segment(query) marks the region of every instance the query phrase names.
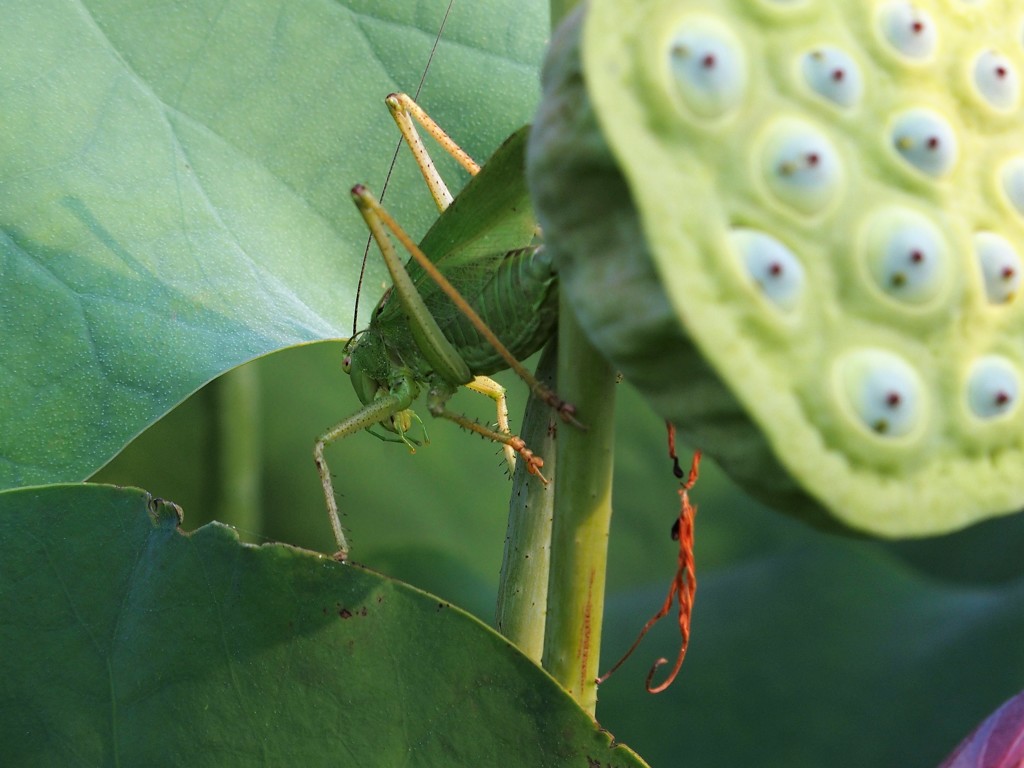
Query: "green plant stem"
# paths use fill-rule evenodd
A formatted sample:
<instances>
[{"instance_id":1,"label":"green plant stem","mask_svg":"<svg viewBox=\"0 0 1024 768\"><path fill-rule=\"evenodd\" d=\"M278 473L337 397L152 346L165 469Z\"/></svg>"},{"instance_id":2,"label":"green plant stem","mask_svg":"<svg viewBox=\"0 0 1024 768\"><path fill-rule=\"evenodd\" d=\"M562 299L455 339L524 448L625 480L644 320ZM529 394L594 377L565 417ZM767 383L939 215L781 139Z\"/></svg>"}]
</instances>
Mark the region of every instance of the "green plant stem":
<instances>
[{"instance_id":1,"label":"green plant stem","mask_svg":"<svg viewBox=\"0 0 1024 768\"><path fill-rule=\"evenodd\" d=\"M505 548L500 577L495 626L524 653L539 664L542 662L547 605L550 551L555 495L553 485L545 486L527 471L524 462L518 462L514 478ZM532 395L527 403L520 435L534 452L545 460L543 471L553 484L557 476L556 437L557 433L557 418L548 404ZM557 368L557 338L545 347L535 374L543 384L553 387Z\"/></svg>"},{"instance_id":2,"label":"green plant stem","mask_svg":"<svg viewBox=\"0 0 1024 768\"><path fill-rule=\"evenodd\" d=\"M588 427L586 432L560 424L557 445L558 478L555 484L555 512L553 524L543 665L592 715L596 706L596 679L598 672L611 508L614 423L615 373L585 338L563 293L560 305L558 394L577 406L577 415Z\"/></svg>"},{"instance_id":3,"label":"green plant stem","mask_svg":"<svg viewBox=\"0 0 1024 768\"><path fill-rule=\"evenodd\" d=\"M236 528L242 533L255 534L262 530L262 508L261 493L262 469L260 392L262 387L255 366L244 365L223 375L216 383L218 424L219 474L220 478L217 519Z\"/></svg>"}]
</instances>

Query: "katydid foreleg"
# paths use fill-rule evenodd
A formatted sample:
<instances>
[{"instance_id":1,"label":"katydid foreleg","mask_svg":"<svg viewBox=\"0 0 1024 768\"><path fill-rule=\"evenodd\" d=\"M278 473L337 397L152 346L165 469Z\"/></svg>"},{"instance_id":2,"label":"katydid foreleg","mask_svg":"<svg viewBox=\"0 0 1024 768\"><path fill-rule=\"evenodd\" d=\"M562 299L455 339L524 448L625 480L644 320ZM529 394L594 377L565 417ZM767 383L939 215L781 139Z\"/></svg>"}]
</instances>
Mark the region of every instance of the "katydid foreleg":
<instances>
[{"instance_id":1,"label":"katydid foreleg","mask_svg":"<svg viewBox=\"0 0 1024 768\"><path fill-rule=\"evenodd\" d=\"M338 548L335 558L344 561L347 557L349 547L341 525L339 512L334 492L331 474L324 457L324 448L339 439L386 421L391 422L402 439L410 423L410 418L395 418L400 415L408 413L408 409L419 393L419 388L411 378L404 378L397 381L391 391L378 396L354 414L325 432L316 440L314 448L314 459L322 483L331 524Z\"/></svg>"}]
</instances>

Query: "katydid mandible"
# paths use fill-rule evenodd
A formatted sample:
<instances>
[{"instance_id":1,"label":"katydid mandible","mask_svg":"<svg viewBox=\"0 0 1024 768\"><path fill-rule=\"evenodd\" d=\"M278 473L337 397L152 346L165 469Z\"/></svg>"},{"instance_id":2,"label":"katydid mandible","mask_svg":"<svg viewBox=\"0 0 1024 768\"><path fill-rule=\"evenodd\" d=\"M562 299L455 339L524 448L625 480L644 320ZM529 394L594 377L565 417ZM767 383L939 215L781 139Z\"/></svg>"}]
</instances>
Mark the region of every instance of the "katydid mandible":
<instances>
[{"instance_id":1,"label":"katydid mandible","mask_svg":"<svg viewBox=\"0 0 1024 768\"><path fill-rule=\"evenodd\" d=\"M368 327L351 338L345 346L343 364L364 407L322 434L315 443L314 455L338 549L336 558L346 560L349 548L340 520L331 474L324 457L324 448L338 439L379 426L397 435L394 439L415 446L408 434L416 417L410 406L424 388L429 412L504 445L511 465L517 452L539 478L543 462L509 429L504 389L486 375L511 367L536 393L574 424L574 409L541 384L518 362L538 350L552 335L557 317L557 279L549 252L542 247L522 173L527 128L512 134L481 170L407 95L394 93L385 100L416 158L441 215L417 246L362 185L353 188L352 196L383 256L393 282L376 307ZM433 166L412 120L417 121L474 176L455 200ZM497 430L449 410L446 403L461 385L486 395L497 401ZM413 256L404 266L388 232Z\"/></svg>"}]
</instances>

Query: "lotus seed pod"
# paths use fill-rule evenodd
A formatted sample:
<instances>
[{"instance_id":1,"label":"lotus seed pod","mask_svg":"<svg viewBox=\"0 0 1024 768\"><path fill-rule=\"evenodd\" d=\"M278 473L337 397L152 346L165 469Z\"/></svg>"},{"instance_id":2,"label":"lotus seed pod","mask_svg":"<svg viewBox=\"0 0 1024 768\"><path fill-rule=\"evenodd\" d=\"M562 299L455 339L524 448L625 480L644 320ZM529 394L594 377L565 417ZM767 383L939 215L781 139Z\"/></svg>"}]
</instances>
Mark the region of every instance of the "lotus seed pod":
<instances>
[{"instance_id":1,"label":"lotus seed pod","mask_svg":"<svg viewBox=\"0 0 1024 768\"><path fill-rule=\"evenodd\" d=\"M824 0L590 0L556 35L545 70L544 97L529 144L528 173L539 216L570 302L595 345L696 446L715 458L737 482L778 509L821 524L892 537L939 534L1024 507L1024 409L1019 406L1024 368L1024 311L1019 294L1024 243L1024 129L1019 78L1024 69L1024 8L1010 0L837 3Z\"/></svg>"}]
</instances>

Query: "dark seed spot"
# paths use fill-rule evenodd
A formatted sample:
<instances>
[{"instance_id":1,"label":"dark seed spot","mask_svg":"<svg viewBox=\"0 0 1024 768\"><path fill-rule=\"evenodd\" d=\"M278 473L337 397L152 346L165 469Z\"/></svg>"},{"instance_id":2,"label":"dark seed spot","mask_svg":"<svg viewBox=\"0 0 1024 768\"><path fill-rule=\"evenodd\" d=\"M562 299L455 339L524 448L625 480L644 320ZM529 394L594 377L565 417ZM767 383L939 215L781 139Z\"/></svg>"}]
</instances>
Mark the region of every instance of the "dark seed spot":
<instances>
[{"instance_id":1,"label":"dark seed spot","mask_svg":"<svg viewBox=\"0 0 1024 768\"><path fill-rule=\"evenodd\" d=\"M995 394L994 401L997 406L1004 406L1010 402L1011 398L1007 392L1003 391L1000 391Z\"/></svg>"},{"instance_id":2,"label":"dark seed spot","mask_svg":"<svg viewBox=\"0 0 1024 768\"><path fill-rule=\"evenodd\" d=\"M353 614L350 610L346 608L342 608L339 612L339 616L343 619L351 618Z\"/></svg>"},{"instance_id":3,"label":"dark seed spot","mask_svg":"<svg viewBox=\"0 0 1024 768\"><path fill-rule=\"evenodd\" d=\"M833 80L837 82L841 82L845 77L845 73L843 69L838 68L833 71L831 76Z\"/></svg>"},{"instance_id":4,"label":"dark seed spot","mask_svg":"<svg viewBox=\"0 0 1024 768\"><path fill-rule=\"evenodd\" d=\"M1001 273L1001 277L1004 281L1008 281L1012 279L1015 275L1015 268L1008 266L1002 268Z\"/></svg>"},{"instance_id":5,"label":"dark seed spot","mask_svg":"<svg viewBox=\"0 0 1024 768\"><path fill-rule=\"evenodd\" d=\"M806 156L806 161L809 167L814 167L818 165L820 161L820 156L816 153L808 153Z\"/></svg>"},{"instance_id":6,"label":"dark seed spot","mask_svg":"<svg viewBox=\"0 0 1024 768\"><path fill-rule=\"evenodd\" d=\"M712 54L706 54L702 60L702 66L706 69L711 69L715 67L716 63L716 57Z\"/></svg>"},{"instance_id":7,"label":"dark seed spot","mask_svg":"<svg viewBox=\"0 0 1024 768\"><path fill-rule=\"evenodd\" d=\"M919 249L915 249L910 252L909 257L910 262L915 264L919 264L923 262L925 257L923 252Z\"/></svg>"},{"instance_id":8,"label":"dark seed spot","mask_svg":"<svg viewBox=\"0 0 1024 768\"><path fill-rule=\"evenodd\" d=\"M890 408L896 408L901 404L902 400L900 393L894 391L887 393L886 400L886 405Z\"/></svg>"},{"instance_id":9,"label":"dark seed spot","mask_svg":"<svg viewBox=\"0 0 1024 768\"><path fill-rule=\"evenodd\" d=\"M782 265L778 262L772 262L769 266L768 271L769 275L773 277L777 277L782 274L783 270Z\"/></svg>"},{"instance_id":10,"label":"dark seed spot","mask_svg":"<svg viewBox=\"0 0 1024 768\"><path fill-rule=\"evenodd\" d=\"M934 136L930 136L926 141L926 147L930 150L934 151L939 148L940 142L939 138Z\"/></svg>"}]
</instances>

